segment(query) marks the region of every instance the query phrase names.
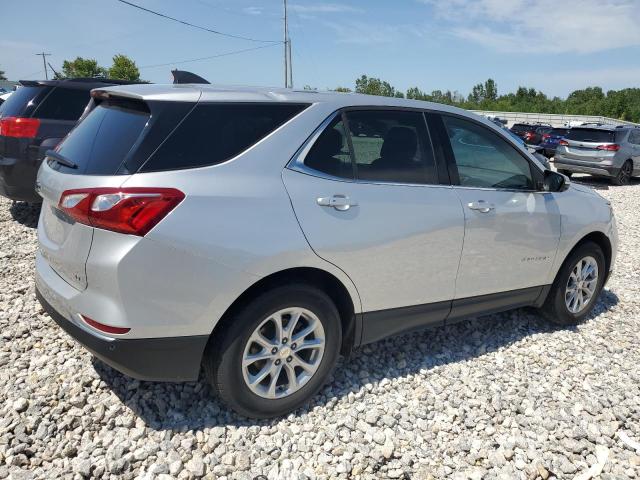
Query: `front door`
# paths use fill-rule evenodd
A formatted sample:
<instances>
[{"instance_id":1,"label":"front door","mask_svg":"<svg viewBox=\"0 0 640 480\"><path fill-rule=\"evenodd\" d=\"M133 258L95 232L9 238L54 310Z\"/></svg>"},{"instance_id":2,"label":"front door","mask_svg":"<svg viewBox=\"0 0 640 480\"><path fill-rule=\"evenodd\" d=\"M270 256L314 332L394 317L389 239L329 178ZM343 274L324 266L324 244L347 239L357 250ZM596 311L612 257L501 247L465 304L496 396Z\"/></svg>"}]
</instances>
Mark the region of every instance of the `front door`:
<instances>
[{"instance_id":1,"label":"front door","mask_svg":"<svg viewBox=\"0 0 640 480\"><path fill-rule=\"evenodd\" d=\"M560 214L552 193L537 191L532 168L537 168L521 153L504 139L484 125L454 116L441 115L450 143L450 151L454 165L452 172L455 193L462 203L465 219L465 234L463 251L456 286L455 298L459 299L542 286L548 283L548 278L555 256L560 236Z\"/></svg>"}]
</instances>

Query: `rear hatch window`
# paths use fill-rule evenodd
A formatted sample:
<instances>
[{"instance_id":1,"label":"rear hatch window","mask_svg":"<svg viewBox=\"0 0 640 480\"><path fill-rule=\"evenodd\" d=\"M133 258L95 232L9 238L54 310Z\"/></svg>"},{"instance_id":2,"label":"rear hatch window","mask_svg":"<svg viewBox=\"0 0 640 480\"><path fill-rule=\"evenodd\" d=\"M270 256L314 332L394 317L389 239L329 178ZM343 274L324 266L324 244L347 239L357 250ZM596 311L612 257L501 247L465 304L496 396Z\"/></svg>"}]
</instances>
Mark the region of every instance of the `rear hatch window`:
<instances>
[{"instance_id":1,"label":"rear hatch window","mask_svg":"<svg viewBox=\"0 0 640 480\"><path fill-rule=\"evenodd\" d=\"M517 132L522 132L532 130L532 128L530 125L522 124L514 124L511 129L512 131Z\"/></svg>"},{"instance_id":2,"label":"rear hatch window","mask_svg":"<svg viewBox=\"0 0 640 480\"><path fill-rule=\"evenodd\" d=\"M255 104L164 102L112 98L94 107L59 146L56 152L69 162L75 164L75 168L61 163L50 157L48 162L50 167L63 173L83 175L125 175L141 172L174 170L214 165L230 159L246 150L304 109L308 105L267 103Z\"/></svg>"},{"instance_id":3,"label":"rear hatch window","mask_svg":"<svg viewBox=\"0 0 640 480\"><path fill-rule=\"evenodd\" d=\"M603 143L615 143L615 131L597 129L581 128L572 128L565 138L569 140L580 142Z\"/></svg>"},{"instance_id":4,"label":"rear hatch window","mask_svg":"<svg viewBox=\"0 0 640 480\"><path fill-rule=\"evenodd\" d=\"M150 117L150 112L145 103L141 102L123 100L103 102L96 107L85 117L59 146L57 152L72 163L75 167L68 166L51 159L48 164L55 170L82 175L111 175L117 173L121 165L142 133Z\"/></svg>"},{"instance_id":5,"label":"rear hatch window","mask_svg":"<svg viewBox=\"0 0 640 480\"><path fill-rule=\"evenodd\" d=\"M569 131L569 129L554 128L548 133L552 136L566 136Z\"/></svg>"},{"instance_id":6,"label":"rear hatch window","mask_svg":"<svg viewBox=\"0 0 640 480\"><path fill-rule=\"evenodd\" d=\"M76 121L80 118L90 99L90 91L86 89L77 89L57 87L39 104L32 116L41 119Z\"/></svg>"},{"instance_id":7,"label":"rear hatch window","mask_svg":"<svg viewBox=\"0 0 640 480\"><path fill-rule=\"evenodd\" d=\"M5 102L0 105L0 117L29 117L36 109L47 94L51 91L51 87L45 86L24 86L19 88L11 94Z\"/></svg>"}]
</instances>

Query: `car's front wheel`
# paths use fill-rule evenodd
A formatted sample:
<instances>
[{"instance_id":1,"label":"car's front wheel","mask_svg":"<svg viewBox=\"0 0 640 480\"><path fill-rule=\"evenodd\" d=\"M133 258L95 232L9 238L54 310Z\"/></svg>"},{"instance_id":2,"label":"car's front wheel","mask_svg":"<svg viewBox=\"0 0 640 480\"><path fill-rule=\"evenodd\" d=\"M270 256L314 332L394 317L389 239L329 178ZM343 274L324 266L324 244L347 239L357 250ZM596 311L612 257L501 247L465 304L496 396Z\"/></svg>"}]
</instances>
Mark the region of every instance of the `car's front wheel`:
<instances>
[{"instance_id":1,"label":"car's front wheel","mask_svg":"<svg viewBox=\"0 0 640 480\"><path fill-rule=\"evenodd\" d=\"M267 418L286 414L307 402L322 386L335 365L339 353L341 341L341 326L339 314L334 304L328 296L320 290L310 286L300 285L276 288L260 295L235 314L220 332L215 332L205 354L204 368L207 378L222 399L237 412L248 417Z\"/></svg>"},{"instance_id":2,"label":"car's front wheel","mask_svg":"<svg viewBox=\"0 0 640 480\"><path fill-rule=\"evenodd\" d=\"M601 248L594 242L585 242L572 252L565 261L558 274L549 292L541 311L552 322L562 325L574 325L583 320L592 309L603 287L606 276L605 258Z\"/></svg>"}]
</instances>

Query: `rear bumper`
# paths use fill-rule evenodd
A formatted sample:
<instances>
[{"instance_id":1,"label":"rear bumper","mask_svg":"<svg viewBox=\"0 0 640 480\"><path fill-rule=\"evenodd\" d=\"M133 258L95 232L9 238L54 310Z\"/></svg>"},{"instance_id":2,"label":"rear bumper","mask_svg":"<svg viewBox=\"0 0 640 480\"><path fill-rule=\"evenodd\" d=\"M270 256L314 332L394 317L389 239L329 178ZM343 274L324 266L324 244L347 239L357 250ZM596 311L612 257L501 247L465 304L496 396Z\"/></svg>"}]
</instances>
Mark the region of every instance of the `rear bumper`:
<instances>
[{"instance_id":1,"label":"rear bumper","mask_svg":"<svg viewBox=\"0 0 640 480\"><path fill-rule=\"evenodd\" d=\"M94 355L105 363L124 374L137 379L153 381L194 381L198 378L202 356L208 339L207 335L165 338L128 339L120 338L109 338L96 335L81 327L58 311L37 287L36 292L37 299L52 318L63 330Z\"/></svg>"},{"instance_id":2,"label":"rear bumper","mask_svg":"<svg viewBox=\"0 0 640 480\"><path fill-rule=\"evenodd\" d=\"M0 155L0 194L12 200L19 201L24 201L34 203L40 203L43 199L35 192L35 183L40 162L32 162L18 158L4 157Z\"/></svg>"},{"instance_id":3,"label":"rear bumper","mask_svg":"<svg viewBox=\"0 0 640 480\"><path fill-rule=\"evenodd\" d=\"M566 170L571 172L613 177L617 175L620 169L610 165L605 165L600 163L574 160L569 159L556 155L554 159L554 164L557 169Z\"/></svg>"}]
</instances>

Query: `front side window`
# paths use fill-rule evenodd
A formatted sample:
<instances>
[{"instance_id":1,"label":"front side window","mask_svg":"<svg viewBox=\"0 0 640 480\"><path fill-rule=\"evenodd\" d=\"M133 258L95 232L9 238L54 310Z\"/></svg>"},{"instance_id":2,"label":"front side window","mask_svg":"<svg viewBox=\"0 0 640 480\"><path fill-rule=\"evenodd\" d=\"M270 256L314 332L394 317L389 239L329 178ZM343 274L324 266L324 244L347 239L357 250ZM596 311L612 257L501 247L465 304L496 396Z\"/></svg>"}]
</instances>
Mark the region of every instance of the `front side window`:
<instances>
[{"instance_id":1,"label":"front side window","mask_svg":"<svg viewBox=\"0 0 640 480\"><path fill-rule=\"evenodd\" d=\"M533 180L529 162L507 142L494 133L473 122L449 116L442 116L450 142L458 172L460 186L470 187L516 189L533 190Z\"/></svg>"},{"instance_id":2,"label":"front side window","mask_svg":"<svg viewBox=\"0 0 640 480\"><path fill-rule=\"evenodd\" d=\"M370 111L356 111L346 112L356 170L356 175L359 180L366 180L397 183L422 184L430 184L437 183L434 158L423 114L419 112L382 110Z\"/></svg>"}]
</instances>

